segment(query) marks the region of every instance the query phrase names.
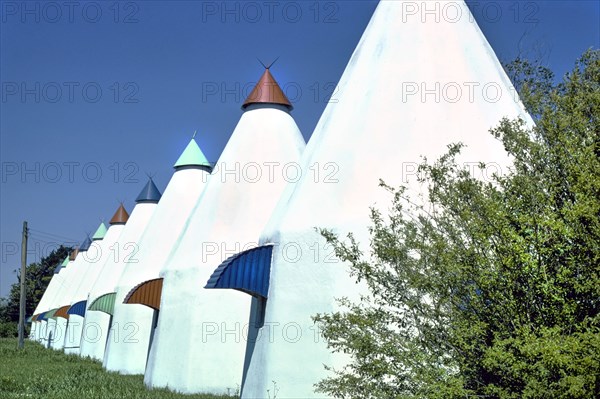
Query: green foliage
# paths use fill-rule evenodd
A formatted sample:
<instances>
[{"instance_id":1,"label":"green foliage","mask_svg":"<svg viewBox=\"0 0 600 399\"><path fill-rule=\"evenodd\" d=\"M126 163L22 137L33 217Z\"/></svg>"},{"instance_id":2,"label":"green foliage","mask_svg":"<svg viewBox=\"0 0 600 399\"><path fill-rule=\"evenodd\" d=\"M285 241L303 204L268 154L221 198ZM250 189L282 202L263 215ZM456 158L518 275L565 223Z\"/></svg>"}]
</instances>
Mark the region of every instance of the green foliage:
<instances>
[{"instance_id":1,"label":"green foliage","mask_svg":"<svg viewBox=\"0 0 600 399\"><path fill-rule=\"evenodd\" d=\"M18 333L18 324L13 322L6 322L2 321L1 323L0 321L0 338L4 338L17 337Z\"/></svg>"},{"instance_id":2,"label":"green foliage","mask_svg":"<svg viewBox=\"0 0 600 399\"><path fill-rule=\"evenodd\" d=\"M100 363L89 359L83 359L76 355L67 355L62 352L46 349L37 343L26 341L24 350L18 350L16 339L0 339L0 398L20 398L24 397L44 399L78 399L82 398L105 399L121 398L126 399L209 399L232 398L227 396L209 395L182 395L162 389L156 389L148 390L143 383L143 375L127 376L106 372Z\"/></svg>"},{"instance_id":3,"label":"green foliage","mask_svg":"<svg viewBox=\"0 0 600 399\"><path fill-rule=\"evenodd\" d=\"M517 65L527 75L541 80L524 82L523 102L537 115L535 129L527 130L523 121L503 120L491 133L501 141L514 162L509 172L485 182L476 179L455 160L461 149L461 144L450 145L448 153L433 164L419 166L428 189L428 207L415 205L418 201L407 196L405 189L382 186L392 194L393 205L388 216L373 208L369 258L362 253L351 234L345 242L328 231L322 231L339 258L348 262L357 280L366 282L370 295L357 304L342 299L343 311L315 316L332 351L350 354L353 360L345 369L333 370L333 376L318 383L317 389L338 398L457 398L474 397L497 398L600 398L600 51L587 51L560 85L553 86L547 73Z\"/></svg>"},{"instance_id":4,"label":"green foliage","mask_svg":"<svg viewBox=\"0 0 600 399\"><path fill-rule=\"evenodd\" d=\"M537 120L539 118L543 108L549 104L548 100L553 89L552 81L554 77L552 71L538 64L534 64L522 58L518 58L504 66L506 71L528 112Z\"/></svg>"},{"instance_id":5,"label":"green foliage","mask_svg":"<svg viewBox=\"0 0 600 399\"><path fill-rule=\"evenodd\" d=\"M41 259L40 262L29 264L26 268L26 313L27 317L31 316L42 297L49 283L53 276L55 268L64 261L64 259L70 252L73 248L61 246L53 251L47 256ZM0 303L0 320L18 322L19 316L20 288L20 275L18 282L12 285L6 303Z\"/></svg>"},{"instance_id":6,"label":"green foliage","mask_svg":"<svg viewBox=\"0 0 600 399\"><path fill-rule=\"evenodd\" d=\"M8 298L0 298L0 323L7 322L11 321L10 320L7 313L8 302Z\"/></svg>"}]
</instances>

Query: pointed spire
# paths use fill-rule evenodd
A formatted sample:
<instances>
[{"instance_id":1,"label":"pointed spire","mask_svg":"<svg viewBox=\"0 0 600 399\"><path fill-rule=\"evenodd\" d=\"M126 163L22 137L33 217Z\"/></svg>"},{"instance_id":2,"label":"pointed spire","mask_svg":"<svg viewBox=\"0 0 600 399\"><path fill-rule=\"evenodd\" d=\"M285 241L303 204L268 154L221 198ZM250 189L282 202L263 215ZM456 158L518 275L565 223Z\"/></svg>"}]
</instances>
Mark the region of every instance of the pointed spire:
<instances>
[{"instance_id":1,"label":"pointed spire","mask_svg":"<svg viewBox=\"0 0 600 399\"><path fill-rule=\"evenodd\" d=\"M79 250L76 246L76 248L74 248L70 254L69 259L69 261L74 261L79 252Z\"/></svg>"},{"instance_id":2,"label":"pointed spire","mask_svg":"<svg viewBox=\"0 0 600 399\"><path fill-rule=\"evenodd\" d=\"M291 111L293 107L284 93L270 72L269 68L267 67L261 78L243 104L241 109L246 109L249 105L261 103L266 104L277 104L285 106Z\"/></svg>"},{"instance_id":3,"label":"pointed spire","mask_svg":"<svg viewBox=\"0 0 600 399\"><path fill-rule=\"evenodd\" d=\"M151 177L149 177L149 180L145 187L142 190L136 199L136 203L158 203L161 197L161 194L159 190L156 186Z\"/></svg>"},{"instance_id":4,"label":"pointed spire","mask_svg":"<svg viewBox=\"0 0 600 399\"><path fill-rule=\"evenodd\" d=\"M82 243L79 248L79 251L87 251L89 248L92 242L92 241L88 235Z\"/></svg>"},{"instance_id":5,"label":"pointed spire","mask_svg":"<svg viewBox=\"0 0 600 399\"><path fill-rule=\"evenodd\" d=\"M66 257L65 258L63 262L62 261L61 267L66 267L68 265L70 257L68 256Z\"/></svg>"},{"instance_id":6,"label":"pointed spire","mask_svg":"<svg viewBox=\"0 0 600 399\"><path fill-rule=\"evenodd\" d=\"M128 221L129 216L128 212L125 209L122 203L121 203L119 207L115 213L110 221L110 225L120 224L124 224Z\"/></svg>"},{"instance_id":7,"label":"pointed spire","mask_svg":"<svg viewBox=\"0 0 600 399\"><path fill-rule=\"evenodd\" d=\"M189 166L198 166L211 168L211 166L193 137L181 155L178 159L174 166L176 169L180 167Z\"/></svg>"},{"instance_id":8,"label":"pointed spire","mask_svg":"<svg viewBox=\"0 0 600 399\"><path fill-rule=\"evenodd\" d=\"M107 229L104 223L102 221L101 223L96 231L92 237L92 240L96 241L97 240L102 240L104 237L107 231Z\"/></svg>"}]
</instances>

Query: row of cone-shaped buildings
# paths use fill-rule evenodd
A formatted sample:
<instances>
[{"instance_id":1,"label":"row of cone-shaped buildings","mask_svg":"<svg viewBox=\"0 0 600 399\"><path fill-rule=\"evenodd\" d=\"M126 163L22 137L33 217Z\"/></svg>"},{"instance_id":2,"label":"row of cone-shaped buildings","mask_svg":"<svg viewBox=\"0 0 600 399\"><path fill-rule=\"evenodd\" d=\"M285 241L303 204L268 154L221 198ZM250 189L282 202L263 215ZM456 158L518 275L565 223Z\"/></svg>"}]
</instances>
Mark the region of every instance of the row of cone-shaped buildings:
<instances>
[{"instance_id":1,"label":"row of cone-shaped buildings","mask_svg":"<svg viewBox=\"0 0 600 399\"><path fill-rule=\"evenodd\" d=\"M420 18L405 18L403 1L381 1L339 81L335 102L328 104L307 145L292 116L292 106L267 68L243 106L243 114L216 164L209 163L193 138L173 167L175 171L162 195L151 179L142 190L130 215L121 204L106 229L104 224L59 266L33 316L31 338L55 349L99 359L106 369L126 374L145 374L145 385L188 393L201 392L221 394L241 389L242 398L266 398L275 381L279 398L323 397L314 392L314 384L328 375L323 365L340 368L349 360L343 355L330 353L315 327L311 316L336 310L336 298L358 299L365 290L350 277L346 265L336 260L317 228L326 228L343 235L353 232L365 254L369 254L369 206L385 209L390 198L378 185L380 178L393 185L405 184L414 195L422 190L412 172L423 155L433 159L444 152L448 143L461 141L467 145L462 155L464 162L484 162L508 165L503 149L487 131L505 117L529 119L495 55L464 3L459 2L464 15L457 21L424 21ZM502 94L493 100L466 94L447 102L434 96L406 95L422 85L494 85ZM245 166L256 172L243 175L239 173Z\"/></svg>"}]
</instances>

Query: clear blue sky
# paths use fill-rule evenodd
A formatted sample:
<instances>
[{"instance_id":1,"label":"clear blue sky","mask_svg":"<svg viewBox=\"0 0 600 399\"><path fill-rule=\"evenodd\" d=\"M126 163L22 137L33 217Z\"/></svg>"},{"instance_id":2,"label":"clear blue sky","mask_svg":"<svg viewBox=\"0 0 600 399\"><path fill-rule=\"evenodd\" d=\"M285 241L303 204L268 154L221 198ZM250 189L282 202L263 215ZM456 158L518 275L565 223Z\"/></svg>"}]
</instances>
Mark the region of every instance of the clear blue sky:
<instances>
[{"instance_id":1,"label":"clear blue sky","mask_svg":"<svg viewBox=\"0 0 600 399\"><path fill-rule=\"evenodd\" d=\"M14 270L18 268L21 225L27 219L33 232L28 261L36 261L58 242L51 234L82 241L86 232L93 232L102 218L107 221L123 199L129 211L146 179L145 173L155 174L156 183L162 191L174 170L170 168L197 128L197 139L210 161L216 161L241 115L240 104L263 70L256 57L267 63L280 56L272 71L294 104L293 114L307 141L325 106L326 97L338 80L375 7L376 1L307 1L251 2L191 1L73 2L71 7L62 2L4 1L0 3L0 67L2 91L0 122L2 174L0 200L1 235L0 296L5 296L16 277ZM481 1L472 3L475 17L500 59L507 62L520 54L539 58L559 76L571 69L575 59L587 48L599 46L600 7L598 1Z\"/></svg>"}]
</instances>

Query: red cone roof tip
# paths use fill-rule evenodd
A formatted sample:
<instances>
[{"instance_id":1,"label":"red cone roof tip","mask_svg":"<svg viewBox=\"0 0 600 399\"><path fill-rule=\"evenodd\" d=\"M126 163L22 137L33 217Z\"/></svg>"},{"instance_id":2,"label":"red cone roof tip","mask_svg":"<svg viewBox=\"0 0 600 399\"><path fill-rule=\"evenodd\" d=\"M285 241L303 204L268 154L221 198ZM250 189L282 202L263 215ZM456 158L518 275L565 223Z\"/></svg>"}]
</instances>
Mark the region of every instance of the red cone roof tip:
<instances>
[{"instance_id":1,"label":"red cone roof tip","mask_svg":"<svg viewBox=\"0 0 600 399\"><path fill-rule=\"evenodd\" d=\"M243 109L252 104L257 104L261 103L266 104L277 104L286 106L291 111L293 107L284 93L270 72L268 67L266 69L262 76L242 106Z\"/></svg>"},{"instance_id":2,"label":"red cone roof tip","mask_svg":"<svg viewBox=\"0 0 600 399\"><path fill-rule=\"evenodd\" d=\"M110 225L119 224L125 224L130 216L123 206L123 204L120 204L119 208L117 210L110 221Z\"/></svg>"},{"instance_id":3,"label":"red cone roof tip","mask_svg":"<svg viewBox=\"0 0 600 399\"><path fill-rule=\"evenodd\" d=\"M77 247L75 248L74 248L70 254L69 259L70 261L74 261L78 253L79 253L79 249Z\"/></svg>"}]
</instances>

